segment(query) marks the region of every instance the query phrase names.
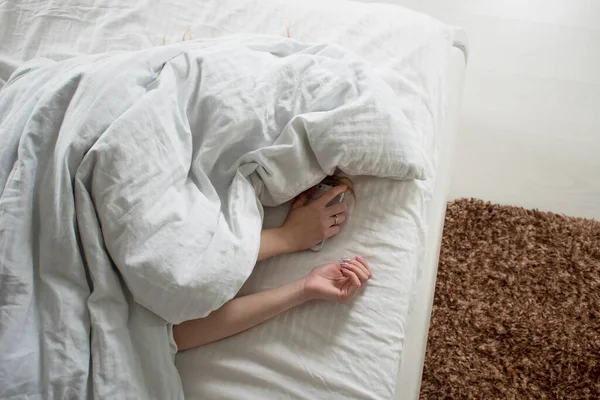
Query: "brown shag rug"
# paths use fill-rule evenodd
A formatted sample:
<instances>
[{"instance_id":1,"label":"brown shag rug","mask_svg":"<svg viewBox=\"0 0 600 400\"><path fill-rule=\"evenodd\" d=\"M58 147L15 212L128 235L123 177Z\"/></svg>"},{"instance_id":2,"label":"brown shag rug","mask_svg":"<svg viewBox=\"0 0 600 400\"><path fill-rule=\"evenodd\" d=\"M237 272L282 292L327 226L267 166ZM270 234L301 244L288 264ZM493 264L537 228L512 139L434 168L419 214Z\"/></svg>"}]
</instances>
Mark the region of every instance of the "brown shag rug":
<instances>
[{"instance_id":1,"label":"brown shag rug","mask_svg":"<svg viewBox=\"0 0 600 400\"><path fill-rule=\"evenodd\" d=\"M472 199L462 199L448 204L420 399L600 399L600 222L513 207L496 205Z\"/></svg>"}]
</instances>

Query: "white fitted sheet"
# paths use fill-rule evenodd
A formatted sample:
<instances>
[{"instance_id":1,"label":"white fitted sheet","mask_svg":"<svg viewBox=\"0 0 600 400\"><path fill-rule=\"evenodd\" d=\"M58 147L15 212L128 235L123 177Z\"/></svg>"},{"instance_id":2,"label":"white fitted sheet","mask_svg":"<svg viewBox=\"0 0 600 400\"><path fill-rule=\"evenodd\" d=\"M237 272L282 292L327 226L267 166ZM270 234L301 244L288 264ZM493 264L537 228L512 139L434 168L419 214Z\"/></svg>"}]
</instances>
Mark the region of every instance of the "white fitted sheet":
<instances>
[{"instance_id":1,"label":"white fitted sheet","mask_svg":"<svg viewBox=\"0 0 600 400\"><path fill-rule=\"evenodd\" d=\"M273 398L308 399L391 399L395 390L396 376L405 333L405 324L419 257L426 224L421 215L421 210L428 194L416 181L402 182L357 176L355 183L357 201L350 217L339 235L327 241L320 253L304 252L278 257L259 263L242 290L244 294L275 287L306 274L313 267L327 261L358 254L372 263L373 277L354 302L343 304L314 302L290 311L237 336L177 355L177 366L183 382L186 397L197 399L269 399ZM276 225L285 213L284 209L269 210L266 218L267 226Z\"/></svg>"},{"instance_id":2,"label":"white fitted sheet","mask_svg":"<svg viewBox=\"0 0 600 400\"><path fill-rule=\"evenodd\" d=\"M402 111L419 124L415 128L431 164L431 175L429 180L404 182L362 177L354 178L358 201L342 233L328 242L320 253L305 252L276 258L259 264L242 292L247 293L279 285L302 275L320 262L360 253L373 264L374 278L356 301L349 304L310 304L284 314L239 336L178 355L177 363L187 396L191 398L349 398L388 399L393 396L405 332L411 291L418 274L426 229L426 205L431 198L440 147L438 137L444 112L445 71L455 31L426 16L397 6L336 1L276 1L242 0L184 1L159 4L146 0L130 3L113 0L75 0L67 2L52 0L42 3L32 1L0 3L0 86L19 62L41 56L60 59L78 54L117 50L131 50L180 41L183 36L197 38L245 32L287 35L311 43L325 42L341 44L372 63L373 67L402 98ZM267 211L266 223L275 223L282 210Z\"/></svg>"}]
</instances>

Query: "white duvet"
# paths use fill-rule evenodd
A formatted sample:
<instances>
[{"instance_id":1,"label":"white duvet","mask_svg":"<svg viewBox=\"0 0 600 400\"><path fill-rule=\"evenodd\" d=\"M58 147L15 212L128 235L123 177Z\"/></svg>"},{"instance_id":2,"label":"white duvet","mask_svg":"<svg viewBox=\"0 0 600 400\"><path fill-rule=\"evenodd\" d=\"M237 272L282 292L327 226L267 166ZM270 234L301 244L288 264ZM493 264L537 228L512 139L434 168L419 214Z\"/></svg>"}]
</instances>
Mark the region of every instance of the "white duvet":
<instances>
[{"instance_id":1,"label":"white duvet","mask_svg":"<svg viewBox=\"0 0 600 400\"><path fill-rule=\"evenodd\" d=\"M17 69L0 93L0 244L1 384L0 397L19 396L121 398L173 398L182 394L169 343L169 325L205 316L236 295L255 265L259 244L262 204L276 207L339 169L347 173L405 179L425 177L425 160L401 111L391 90L359 59L337 46L311 46L281 37L235 36L124 53L77 57L64 61L34 60Z\"/></svg>"}]
</instances>

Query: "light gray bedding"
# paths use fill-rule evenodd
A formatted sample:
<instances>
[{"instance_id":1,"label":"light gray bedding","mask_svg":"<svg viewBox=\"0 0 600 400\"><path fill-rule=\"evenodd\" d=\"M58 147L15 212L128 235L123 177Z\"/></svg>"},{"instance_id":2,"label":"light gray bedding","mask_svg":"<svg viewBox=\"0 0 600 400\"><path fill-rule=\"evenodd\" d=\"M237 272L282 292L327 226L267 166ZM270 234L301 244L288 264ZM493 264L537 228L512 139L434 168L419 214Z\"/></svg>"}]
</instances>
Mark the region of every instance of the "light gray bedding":
<instances>
[{"instance_id":1,"label":"light gray bedding","mask_svg":"<svg viewBox=\"0 0 600 400\"><path fill-rule=\"evenodd\" d=\"M346 173L403 179L424 178L427 173L423 155L392 91L370 71L366 64L338 46L307 46L289 39L259 36L241 36L192 42L125 53L109 53L73 58L59 63L45 59L31 60L17 69L0 92L0 383L0 398L27 396L34 398L181 398L181 384L173 362L172 324L206 315L236 295L252 270L257 257L263 205L280 205L339 168Z\"/></svg>"}]
</instances>

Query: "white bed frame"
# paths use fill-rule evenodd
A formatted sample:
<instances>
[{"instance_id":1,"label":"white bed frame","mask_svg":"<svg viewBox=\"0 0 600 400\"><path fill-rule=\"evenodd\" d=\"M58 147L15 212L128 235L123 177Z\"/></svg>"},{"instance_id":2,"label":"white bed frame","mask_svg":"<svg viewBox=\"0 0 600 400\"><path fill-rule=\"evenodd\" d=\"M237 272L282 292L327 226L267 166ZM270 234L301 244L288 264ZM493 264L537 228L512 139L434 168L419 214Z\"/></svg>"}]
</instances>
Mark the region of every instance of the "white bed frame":
<instances>
[{"instance_id":1,"label":"white bed frame","mask_svg":"<svg viewBox=\"0 0 600 400\"><path fill-rule=\"evenodd\" d=\"M395 399L400 400L418 399L420 390L429 326L434 294L441 241L450 181L454 157L455 139L459 116L461 100L466 68L466 54L463 49L453 46L447 77L447 105L442 135L442 144L432 199L428 205L428 229L426 233L424 263L421 276L416 285L418 296L412 312L407 321L407 329L398 374Z\"/></svg>"}]
</instances>

